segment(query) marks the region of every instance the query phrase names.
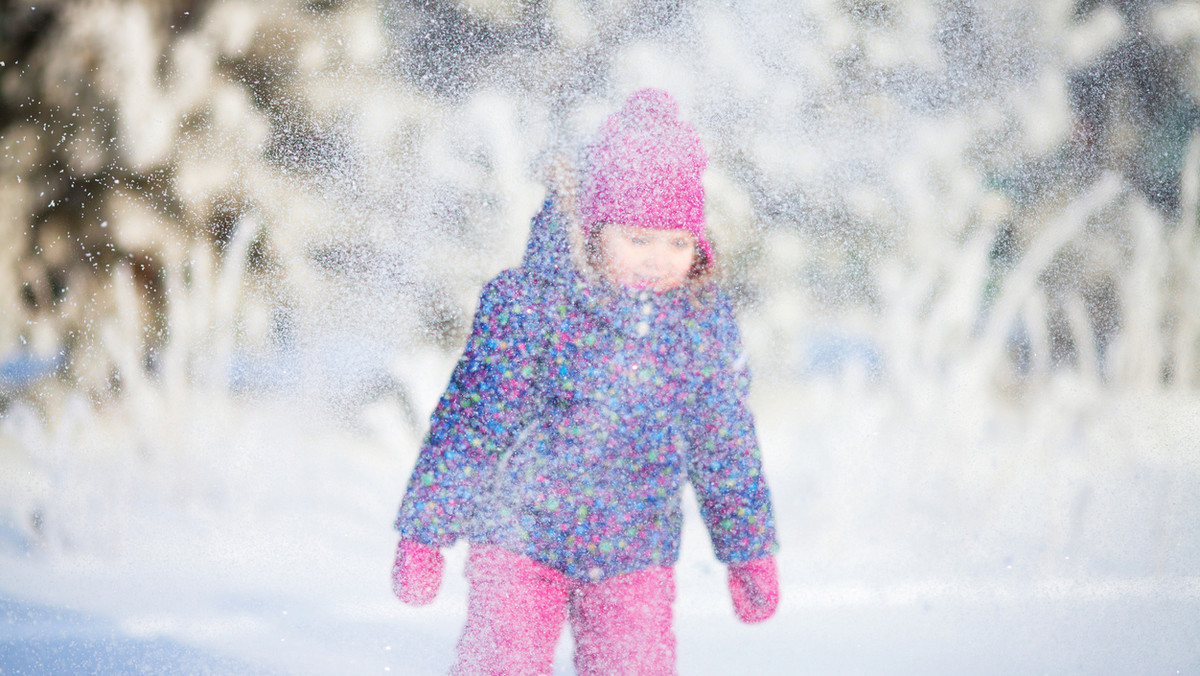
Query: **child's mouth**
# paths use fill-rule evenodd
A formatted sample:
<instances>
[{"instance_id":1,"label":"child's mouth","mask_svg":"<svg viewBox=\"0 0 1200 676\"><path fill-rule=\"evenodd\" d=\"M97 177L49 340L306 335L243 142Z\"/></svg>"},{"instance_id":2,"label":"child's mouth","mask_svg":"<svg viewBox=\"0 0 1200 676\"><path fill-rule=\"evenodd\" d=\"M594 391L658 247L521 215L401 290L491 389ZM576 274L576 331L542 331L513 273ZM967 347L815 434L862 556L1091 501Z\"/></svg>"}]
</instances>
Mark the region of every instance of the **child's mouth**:
<instances>
[{"instance_id":1,"label":"child's mouth","mask_svg":"<svg viewBox=\"0 0 1200 676\"><path fill-rule=\"evenodd\" d=\"M664 283L664 278L660 277L650 277L638 276L633 279L630 285L633 288L640 290L647 290L656 289Z\"/></svg>"}]
</instances>

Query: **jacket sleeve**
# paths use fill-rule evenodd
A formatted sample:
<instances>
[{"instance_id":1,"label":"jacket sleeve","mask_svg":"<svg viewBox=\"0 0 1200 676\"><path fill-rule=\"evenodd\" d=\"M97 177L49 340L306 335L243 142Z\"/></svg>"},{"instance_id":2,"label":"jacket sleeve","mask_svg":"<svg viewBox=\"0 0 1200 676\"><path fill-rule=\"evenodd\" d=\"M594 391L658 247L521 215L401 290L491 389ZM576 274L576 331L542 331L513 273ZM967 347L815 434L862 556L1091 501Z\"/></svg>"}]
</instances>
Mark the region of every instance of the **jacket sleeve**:
<instances>
[{"instance_id":1,"label":"jacket sleeve","mask_svg":"<svg viewBox=\"0 0 1200 676\"><path fill-rule=\"evenodd\" d=\"M691 424L688 429L688 472L718 560L726 564L752 560L774 553L778 548L769 490L762 468L760 451L753 417L746 404L750 381L750 374L732 310L728 303L722 302L715 308L711 348L700 351L715 358L714 363L702 370L703 378L692 399Z\"/></svg>"},{"instance_id":2,"label":"jacket sleeve","mask_svg":"<svg viewBox=\"0 0 1200 676\"><path fill-rule=\"evenodd\" d=\"M434 547L448 546L468 531L476 501L490 483L500 457L531 417L536 371L534 343L543 332L536 330L538 306L528 284L516 273L506 272L484 287L466 347L431 418L431 423L403 498L395 525L401 536Z\"/></svg>"}]
</instances>

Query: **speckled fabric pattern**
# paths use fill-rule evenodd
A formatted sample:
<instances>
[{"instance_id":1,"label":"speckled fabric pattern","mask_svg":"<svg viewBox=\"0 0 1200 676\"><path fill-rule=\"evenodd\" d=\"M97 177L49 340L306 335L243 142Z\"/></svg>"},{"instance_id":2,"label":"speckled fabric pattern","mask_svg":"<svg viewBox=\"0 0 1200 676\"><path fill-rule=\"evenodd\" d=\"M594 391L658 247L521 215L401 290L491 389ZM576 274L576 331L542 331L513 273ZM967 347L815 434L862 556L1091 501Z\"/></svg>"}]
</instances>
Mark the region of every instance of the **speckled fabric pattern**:
<instances>
[{"instance_id":1,"label":"speckled fabric pattern","mask_svg":"<svg viewBox=\"0 0 1200 676\"><path fill-rule=\"evenodd\" d=\"M447 546L460 539L503 547L580 580L598 580L655 566L670 566L677 560L681 526L681 497L685 480L692 483L718 559L727 563L755 559L775 552L775 531L768 489L762 470L753 419L745 404L749 377L731 305L714 287L683 288L661 294L628 291L603 282L587 281L563 259L563 226L550 203L535 221L524 266L501 274L484 287L468 344L435 411L395 525L402 536L431 546Z\"/></svg>"}]
</instances>

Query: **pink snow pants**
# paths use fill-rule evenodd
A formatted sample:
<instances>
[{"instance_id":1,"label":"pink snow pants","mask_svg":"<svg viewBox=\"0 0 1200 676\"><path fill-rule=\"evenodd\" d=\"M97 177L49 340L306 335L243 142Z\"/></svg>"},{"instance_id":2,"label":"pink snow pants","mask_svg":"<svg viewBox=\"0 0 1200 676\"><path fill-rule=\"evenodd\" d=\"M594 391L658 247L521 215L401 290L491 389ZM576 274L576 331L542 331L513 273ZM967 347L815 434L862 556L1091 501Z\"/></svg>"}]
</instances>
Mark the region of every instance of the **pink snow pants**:
<instances>
[{"instance_id":1,"label":"pink snow pants","mask_svg":"<svg viewBox=\"0 0 1200 676\"><path fill-rule=\"evenodd\" d=\"M469 582L468 616L451 676L538 676L551 674L555 649L564 621L569 620L576 645L574 661L578 676L675 676L675 639L671 624L675 589L672 569L659 567L596 582L579 582L528 558L497 547L472 545L466 574Z\"/></svg>"}]
</instances>

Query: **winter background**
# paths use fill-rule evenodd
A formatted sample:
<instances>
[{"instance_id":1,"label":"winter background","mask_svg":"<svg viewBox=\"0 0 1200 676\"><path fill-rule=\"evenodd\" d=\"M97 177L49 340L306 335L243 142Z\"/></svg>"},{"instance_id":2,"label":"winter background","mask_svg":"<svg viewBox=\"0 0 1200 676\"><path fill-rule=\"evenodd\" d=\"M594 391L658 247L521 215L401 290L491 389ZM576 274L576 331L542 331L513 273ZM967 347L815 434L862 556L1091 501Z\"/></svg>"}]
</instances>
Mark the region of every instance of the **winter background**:
<instances>
[{"instance_id":1,"label":"winter background","mask_svg":"<svg viewBox=\"0 0 1200 676\"><path fill-rule=\"evenodd\" d=\"M444 674L465 613L464 548L452 549L442 595L428 608L407 608L391 597L392 520L430 412L448 378L484 280L517 263L550 159L570 150L635 88L657 85L673 92L711 151L709 217L757 376L752 397L781 531L782 609L766 625L739 626L692 501L677 575L681 674L1200 674L1200 4L1194 0L808 0L530 0L30 0L0 4L0 674L154 673L307 674ZM565 635L556 674L573 674Z\"/></svg>"}]
</instances>

